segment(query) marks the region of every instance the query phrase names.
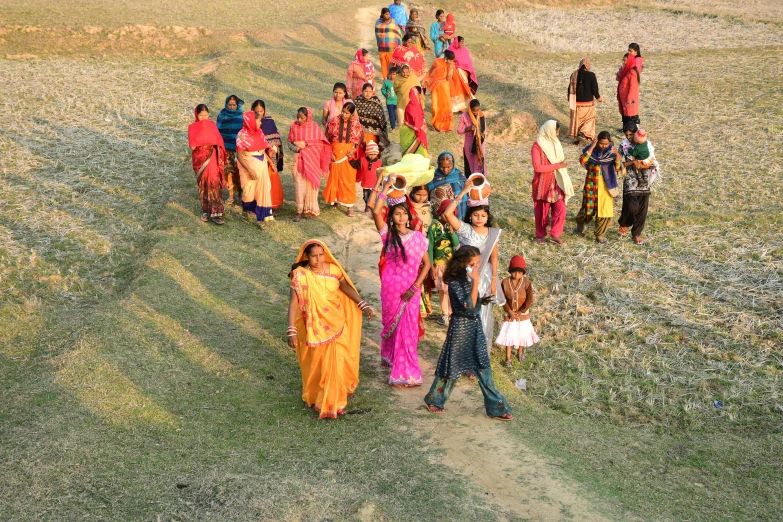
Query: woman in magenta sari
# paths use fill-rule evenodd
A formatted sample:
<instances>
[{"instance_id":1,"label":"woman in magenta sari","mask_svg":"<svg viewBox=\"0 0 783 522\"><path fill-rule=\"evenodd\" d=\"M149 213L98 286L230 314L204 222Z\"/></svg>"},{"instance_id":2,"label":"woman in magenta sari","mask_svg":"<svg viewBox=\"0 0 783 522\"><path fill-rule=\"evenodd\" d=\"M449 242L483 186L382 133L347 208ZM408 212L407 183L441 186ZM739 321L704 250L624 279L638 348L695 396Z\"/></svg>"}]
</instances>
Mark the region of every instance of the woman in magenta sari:
<instances>
[{"instance_id":1,"label":"woman in magenta sari","mask_svg":"<svg viewBox=\"0 0 783 522\"><path fill-rule=\"evenodd\" d=\"M470 53L464 43L464 37L458 36L448 49L452 51L455 56L454 63L456 71L460 74L468 85L472 94L476 94L478 87L477 77Z\"/></svg>"},{"instance_id":2,"label":"woman in magenta sari","mask_svg":"<svg viewBox=\"0 0 783 522\"><path fill-rule=\"evenodd\" d=\"M224 208L222 198L222 190L226 184L223 178L227 155L222 138L215 123L209 119L209 114L207 106L200 103L194 110L195 122L188 127L188 142L192 152L192 164L199 189L199 193L202 209L201 220L206 222L210 219L215 223L221 226L224 222L223 217Z\"/></svg>"},{"instance_id":3,"label":"woman in magenta sari","mask_svg":"<svg viewBox=\"0 0 783 522\"><path fill-rule=\"evenodd\" d=\"M419 231L415 231L409 226L412 217L404 196L397 199L386 196L395 178L391 175L384 185L373 208L373 217L383 243L380 263L382 312L381 353L384 366L391 367L388 383L394 386L419 386L422 382L422 375L418 361L417 346L424 332L419 311L422 285L430 270L427 238ZM387 201L388 213L384 211L383 200Z\"/></svg>"}]
</instances>

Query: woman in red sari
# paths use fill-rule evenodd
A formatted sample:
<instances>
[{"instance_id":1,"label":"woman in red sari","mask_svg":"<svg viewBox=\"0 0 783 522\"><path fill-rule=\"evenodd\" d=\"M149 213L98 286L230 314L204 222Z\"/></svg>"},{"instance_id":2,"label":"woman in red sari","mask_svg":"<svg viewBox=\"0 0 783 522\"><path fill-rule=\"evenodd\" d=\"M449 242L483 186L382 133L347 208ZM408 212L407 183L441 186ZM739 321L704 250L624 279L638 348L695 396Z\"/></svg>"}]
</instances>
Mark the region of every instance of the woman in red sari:
<instances>
[{"instance_id":1,"label":"woman in red sari","mask_svg":"<svg viewBox=\"0 0 783 522\"><path fill-rule=\"evenodd\" d=\"M204 223L210 220L219 225L224 224L223 215L224 210L222 196L222 189L226 187L223 175L226 162L226 152L222 138L215 123L209 119L209 114L207 106L201 103L194 109L195 122L188 127L188 142L192 152L192 164L196 177L202 209L201 219Z\"/></svg>"},{"instance_id":2,"label":"woman in red sari","mask_svg":"<svg viewBox=\"0 0 783 522\"><path fill-rule=\"evenodd\" d=\"M428 142L426 132L426 124L422 102L421 87L415 87L410 90L409 97L410 99L406 107L404 115L404 123L401 127L400 136L400 145L404 154L402 155L411 153L420 155L428 158Z\"/></svg>"},{"instance_id":3,"label":"woman in red sari","mask_svg":"<svg viewBox=\"0 0 783 522\"><path fill-rule=\"evenodd\" d=\"M619 110L622 117L623 127L630 121L640 124L639 114L640 98L640 74L643 68L643 60L639 45L632 42L629 46L624 65L620 68L616 76L618 82L617 95Z\"/></svg>"},{"instance_id":4,"label":"woman in red sari","mask_svg":"<svg viewBox=\"0 0 783 522\"><path fill-rule=\"evenodd\" d=\"M312 111L306 107L300 107L297 113L297 119L290 127L288 138L288 148L295 153L294 158L292 172L294 180L294 188L296 208L296 215L292 221L300 222L303 214L309 217L317 217L320 213L318 201L318 192L321 182L321 177L327 177L331 158L331 145L318 124L313 121Z\"/></svg>"}]
</instances>

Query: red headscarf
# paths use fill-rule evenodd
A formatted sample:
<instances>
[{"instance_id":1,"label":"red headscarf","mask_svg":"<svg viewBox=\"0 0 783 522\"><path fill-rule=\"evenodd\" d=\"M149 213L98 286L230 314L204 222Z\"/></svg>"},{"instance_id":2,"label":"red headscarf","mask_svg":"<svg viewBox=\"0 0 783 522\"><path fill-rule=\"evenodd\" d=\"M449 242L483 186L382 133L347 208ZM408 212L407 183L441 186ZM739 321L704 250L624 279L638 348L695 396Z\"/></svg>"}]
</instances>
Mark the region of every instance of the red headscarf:
<instances>
[{"instance_id":1,"label":"red headscarf","mask_svg":"<svg viewBox=\"0 0 783 522\"><path fill-rule=\"evenodd\" d=\"M320 185L320 179L323 174L328 171L331 158L331 148L329 142L318 124L313 121L312 111L307 107L307 121L303 124L299 123L298 118L290 127L288 138L289 143L305 141L307 146L298 153L297 170L305 176L314 188L318 189Z\"/></svg>"},{"instance_id":2,"label":"red headscarf","mask_svg":"<svg viewBox=\"0 0 783 522\"><path fill-rule=\"evenodd\" d=\"M404 113L404 122L416 132L416 136L424 147L428 150L428 145L424 112L420 102L418 88L413 86L409 93L409 101Z\"/></svg>"},{"instance_id":3,"label":"red headscarf","mask_svg":"<svg viewBox=\"0 0 783 522\"><path fill-rule=\"evenodd\" d=\"M201 121L198 120L198 115L194 110L195 122L190 124L188 131L188 143L191 148L202 146L206 146L215 145L224 150L224 145L222 137L219 132L215 123L209 119Z\"/></svg>"},{"instance_id":4,"label":"red headscarf","mask_svg":"<svg viewBox=\"0 0 783 522\"><path fill-rule=\"evenodd\" d=\"M236 141L237 145L237 150L250 152L265 151L270 146L266 140L263 132L257 125L255 112L248 111L243 114L243 126L237 135Z\"/></svg>"}]
</instances>

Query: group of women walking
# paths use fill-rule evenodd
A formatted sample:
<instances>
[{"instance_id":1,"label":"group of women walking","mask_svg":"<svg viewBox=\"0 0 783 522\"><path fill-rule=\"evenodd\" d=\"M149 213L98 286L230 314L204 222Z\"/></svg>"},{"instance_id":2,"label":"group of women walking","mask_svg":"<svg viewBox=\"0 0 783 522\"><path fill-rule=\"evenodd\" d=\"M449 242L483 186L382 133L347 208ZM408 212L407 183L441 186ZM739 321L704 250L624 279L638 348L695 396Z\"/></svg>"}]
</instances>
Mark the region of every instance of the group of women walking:
<instances>
[{"instance_id":1,"label":"group of women walking","mask_svg":"<svg viewBox=\"0 0 783 522\"><path fill-rule=\"evenodd\" d=\"M376 72L367 50L359 49L349 67L345 83L336 82L318 123L311 108L300 107L286 139L294 183L295 221L318 216L321 179L328 179L322 193L326 205L347 207L347 216L355 216L356 183L362 183L366 212L371 212L381 246L379 262L381 315L380 354L391 386L410 387L424 384L417 349L424 332L424 318L432 314L431 293L439 294L441 312L439 322L449 328L436 368L434 381L424 399L428 411L440 415L457 379L465 374L479 382L489 418L511 420L511 407L494 386L489 361L493 341L506 347L506 365L515 347L521 361L524 349L539 340L530 323L532 291L524 258L514 255L504 281L499 278L498 244L503 230L495 227L490 209L485 140L488 125L480 103L474 96L479 83L463 38L454 35L454 23L439 10L428 35L415 10L405 12L399 0L395 0L376 24L382 66L390 71L381 88L386 108L376 93ZM313 238L302 245L290 272L291 286L288 319L288 345L295 348L302 372L302 400L322 418L335 418L345 413L349 398L358 387L362 315L372 320L376 312L359 294L348 275L324 242ZM639 123L639 78L642 67L640 47L632 43L618 74L618 103L623 119L625 139L615 148L608 131L596 132L595 100L602 101L589 58L584 58L569 79L568 96L571 118L569 134L576 142L587 141L579 160L587 172L575 232L584 235L586 225L594 220L596 241L606 244L621 173L625 172L619 234L630 232L636 244L642 245L651 185L659 173L653 147ZM223 224L223 190L228 188L229 200L262 225L274 219L283 198L279 175L284 166L283 140L263 101L257 99L247 112L238 96L230 95L214 124L205 105L197 105L188 135L202 208L201 220ZM567 201L575 196L560 139L560 123L551 119L542 125L532 148L535 242L562 245ZM461 171L452 152L440 153L432 182L399 192L394 174L384 177L379 154L391 145L389 124L402 114L399 143L402 153L429 157L428 125L424 113L424 89L432 94L432 130L454 131L452 113L460 113L455 131L464 137ZM504 324L495 339L493 307L503 306ZM431 50L437 55L429 70L424 70L422 52ZM393 24L405 13L404 31Z\"/></svg>"}]
</instances>

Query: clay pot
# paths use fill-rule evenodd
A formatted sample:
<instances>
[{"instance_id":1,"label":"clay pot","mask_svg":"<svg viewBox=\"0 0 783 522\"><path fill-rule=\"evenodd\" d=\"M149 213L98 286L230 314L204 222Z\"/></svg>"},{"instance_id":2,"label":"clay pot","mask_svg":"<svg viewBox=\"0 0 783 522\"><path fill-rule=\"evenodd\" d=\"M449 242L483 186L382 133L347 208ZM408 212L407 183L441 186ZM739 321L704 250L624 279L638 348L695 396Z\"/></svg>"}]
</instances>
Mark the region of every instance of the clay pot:
<instances>
[{"instance_id":1,"label":"clay pot","mask_svg":"<svg viewBox=\"0 0 783 522\"><path fill-rule=\"evenodd\" d=\"M476 201L486 199L490 195L491 189L490 183L486 179L484 175L480 173L475 173L468 176L468 181L474 180L468 195L470 199Z\"/></svg>"},{"instance_id":2,"label":"clay pot","mask_svg":"<svg viewBox=\"0 0 783 522\"><path fill-rule=\"evenodd\" d=\"M402 174L397 174L395 179L392 185L387 192L387 196L391 198L400 198L404 197L407 193L408 184L406 179ZM388 178L388 176L384 179L384 184Z\"/></svg>"}]
</instances>

